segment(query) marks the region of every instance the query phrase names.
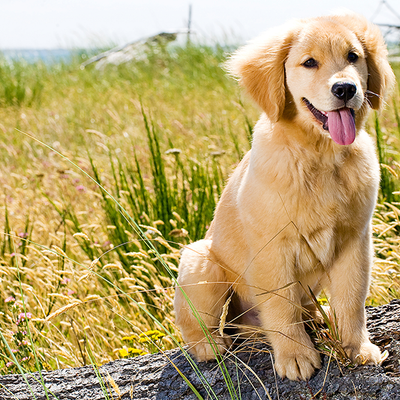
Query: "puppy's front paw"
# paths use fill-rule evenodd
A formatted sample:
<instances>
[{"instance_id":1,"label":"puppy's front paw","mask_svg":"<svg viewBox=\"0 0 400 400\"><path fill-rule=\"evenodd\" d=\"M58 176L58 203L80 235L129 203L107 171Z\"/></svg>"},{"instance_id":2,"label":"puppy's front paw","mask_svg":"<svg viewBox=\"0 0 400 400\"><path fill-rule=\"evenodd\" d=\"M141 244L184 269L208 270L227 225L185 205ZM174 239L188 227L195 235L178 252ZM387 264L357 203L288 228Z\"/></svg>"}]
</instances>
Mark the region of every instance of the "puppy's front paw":
<instances>
[{"instance_id":1,"label":"puppy's front paw","mask_svg":"<svg viewBox=\"0 0 400 400\"><path fill-rule=\"evenodd\" d=\"M303 346L299 346L293 351L289 351L285 350L276 352L275 367L278 374L282 379L286 377L291 380L308 380L312 375L315 368L319 369L321 365L319 353L314 349L308 348Z\"/></svg>"},{"instance_id":2,"label":"puppy's front paw","mask_svg":"<svg viewBox=\"0 0 400 400\"><path fill-rule=\"evenodd\" d=\"M189 352L194 355L195 358L198 362L211 360L216 358L216 355L221 355L225 353L229 347L231 345L232 341L230 337L213 337L214 342L210 343L205 338L195 343L189 343Z\"/></svg>"},{"instance_id":3,"label":"puppy's front paw","mask_svg":"<svg viewBox=\"0 0 400 400\"><path fill-rule=\"evenodd\" d=\"M352 361L358 364L378 364L381 360L382 355L379 347L373 344L369 340L364 342L358 346L349 346L343 347L346 353Z\"/></svg>"}]
</instances>

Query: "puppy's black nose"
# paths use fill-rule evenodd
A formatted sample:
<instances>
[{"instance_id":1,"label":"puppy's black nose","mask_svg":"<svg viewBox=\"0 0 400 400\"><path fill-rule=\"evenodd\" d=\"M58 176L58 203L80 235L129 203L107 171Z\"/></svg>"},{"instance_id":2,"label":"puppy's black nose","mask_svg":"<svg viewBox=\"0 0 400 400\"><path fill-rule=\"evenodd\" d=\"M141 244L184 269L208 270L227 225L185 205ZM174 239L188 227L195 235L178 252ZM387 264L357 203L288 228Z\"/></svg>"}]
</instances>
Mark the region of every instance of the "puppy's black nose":
<instances>
[{"instance_id":1,"label":"puppy's black nose","mask_svg":"<svg viewBox=\"0 0 400 400\"><path fill-rule=\"evenodd\" d=\"M343 100L346 102L352 98L353 98L357 91L357 88L355 84L346 82L342 82L340 83L335 83L332 87L331 91L338 99Z\"/></svg>"}]
</instances>

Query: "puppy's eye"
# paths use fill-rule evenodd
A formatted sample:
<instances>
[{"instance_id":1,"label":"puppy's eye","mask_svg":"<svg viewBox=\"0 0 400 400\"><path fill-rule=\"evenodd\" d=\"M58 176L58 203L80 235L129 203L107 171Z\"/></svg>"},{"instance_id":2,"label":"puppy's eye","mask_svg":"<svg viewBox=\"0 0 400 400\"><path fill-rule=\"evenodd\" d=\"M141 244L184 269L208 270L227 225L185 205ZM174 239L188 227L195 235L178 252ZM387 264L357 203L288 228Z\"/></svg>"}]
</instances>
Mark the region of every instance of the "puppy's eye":
<instances>
[{"instance_id":1,"label":"puppy's eye","mask_svg":"<svg viewBox=\"0 0 400 400\"><path fill-rule=\"evenodd\" d=\"M318 66L318 64L316 60L312 58L311 58L307 60L302 64L302 65L307 68L314 68Z\"/></svg>"},{"instance_id":2,"label":"puppy's eye","mask_svg":"<svg viewBox=\"0 0 400 400\"><path fill-rule=\"evenodd\" d=\"M358 59L359 58L357 54L353 52L349 52L347 59L350 63L355 63Z\"/></svg>"}]
</instances>

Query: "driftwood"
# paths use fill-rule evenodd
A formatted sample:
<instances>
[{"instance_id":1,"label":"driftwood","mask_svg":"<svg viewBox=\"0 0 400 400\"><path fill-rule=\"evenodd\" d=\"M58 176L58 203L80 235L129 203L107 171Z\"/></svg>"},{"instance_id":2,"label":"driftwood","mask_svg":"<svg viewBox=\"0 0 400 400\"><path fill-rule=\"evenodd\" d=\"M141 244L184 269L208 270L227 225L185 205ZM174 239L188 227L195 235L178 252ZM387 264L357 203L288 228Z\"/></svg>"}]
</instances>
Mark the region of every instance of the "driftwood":
<instances>
[{"instance_id":1,"label":"driftwood","mask_svg":"<svg viewBox=\"0 0 400 400\"><path fill-rule=\"evenodd\" d=\"M110 64L119 65L136 59L136 61L146 59L148 51L153 47L166 45L170 42L175 41L179 33L189 33L185 30L175 32L161 32L153 36L148 37L129 43L125 45L116 47L107 51L101 53L93 57L81 64L82 69L91 64L96 63L96 69L101 69Z\"/></svg>"},{"instance_id":2,"label":"driftwood","mask_svg":"<svg viewBox=\"0 0 400 400\"><path fill-rule=\"evenodd\" d=\"M204 399L286 399L290 400L313 399L357 400L366 399L392 400L400 399L400 300L394 300L389 305L373 308L367 308L368 327L372 341L389 352L389 356L381 366L361 366L354 368L340 366L335 360L327 356L323 356L323 367L307 382L294 382L277 378L274 373L270 354L263 345L254 346L251 350L237 352L237 359L231 355L225 363L237 393L236 397L230 395L222 374L216 362L199 363L198 366L204 378L210 383L213 393L207 391L183 354L178 350L168 351L164 354L148 355L132 359L116 360L99 368L102 377L103 389L92 366L41 373L47 388L47 396L42 386L33 377L28 377L34 396L21 375L0 376L0 399L39 400L45 399L74 400L132 399L161 400L196 399L197 397L180 375L178 369L198 391ZM39 380L37 372L34 377Z\"/></svg>"}]
</instances>

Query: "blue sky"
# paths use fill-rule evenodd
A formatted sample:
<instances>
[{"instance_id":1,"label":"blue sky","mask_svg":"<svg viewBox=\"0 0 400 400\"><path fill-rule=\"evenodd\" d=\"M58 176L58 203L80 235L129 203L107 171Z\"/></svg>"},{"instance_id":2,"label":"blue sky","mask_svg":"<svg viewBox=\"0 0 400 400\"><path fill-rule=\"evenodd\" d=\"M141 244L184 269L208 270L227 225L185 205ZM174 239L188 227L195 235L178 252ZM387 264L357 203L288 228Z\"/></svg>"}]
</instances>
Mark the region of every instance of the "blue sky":
<instances>
[{"instance_id":1,"label":"blue sky","mask_svg":"<svg viewBox=\"0 0 400 400\"><path fill-rule=\"evenodd\" d=\"M378 7L380 0L239 0L74 0L0 0L0 49L20 48L31 49L82 47L103 44L122 44L163 31L173 31L186 27L189 2L193 8L193 27L201 38L205 37L211 39L234 35L244 41L273 26L278 25L292 18L300 18L325 14L339 8L346 8L362 14L371 19ZM383 7L373 22L400 23L400 21L387 8ZM386 0L400 15L400 5L398 0Z\"/></svg>"}]
</instances>

